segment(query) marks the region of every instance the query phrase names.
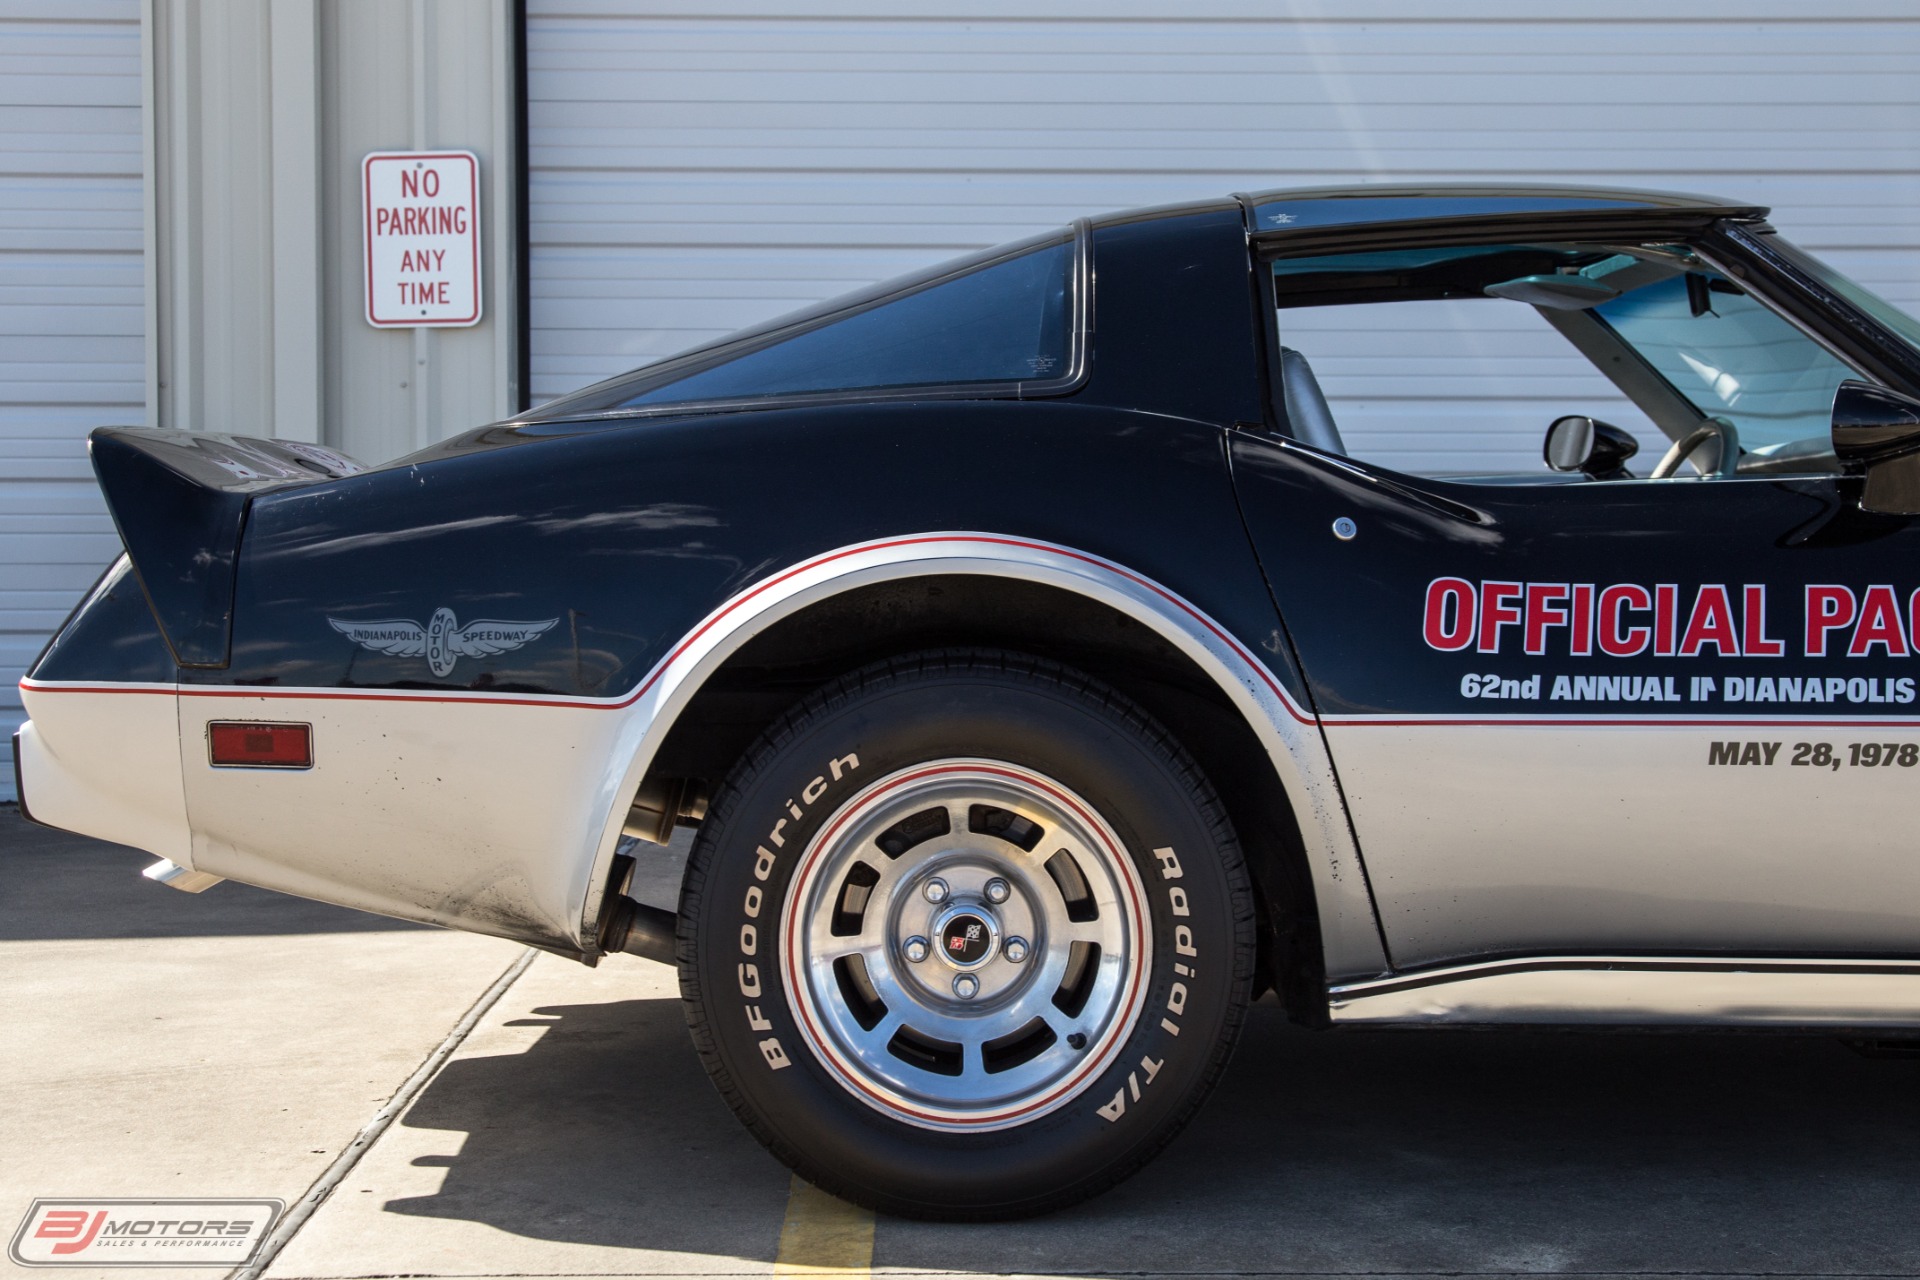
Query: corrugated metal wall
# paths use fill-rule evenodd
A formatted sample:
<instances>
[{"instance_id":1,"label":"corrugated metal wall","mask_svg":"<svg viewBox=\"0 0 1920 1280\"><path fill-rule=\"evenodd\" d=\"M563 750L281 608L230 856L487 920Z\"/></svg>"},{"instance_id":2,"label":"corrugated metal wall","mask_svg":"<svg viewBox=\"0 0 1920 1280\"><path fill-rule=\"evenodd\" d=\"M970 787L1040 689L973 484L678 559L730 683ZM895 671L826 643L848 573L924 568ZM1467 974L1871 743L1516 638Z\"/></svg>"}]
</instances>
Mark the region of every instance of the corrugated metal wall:
<instances>
[{"instance_id":1,"label":"corrugated metal wall","mask_svg":"<svg viewBox=\"0 0 1920 1280\"><path fill-rule=\"evenodd\" d=\"M537 401L770 315L897 272L1100 210L1276 186L1391 180L1570 180L1694 190L1772 205L1783 230L1903 305L1920 309L1920 5L1904 0L1748 0L1738 18L1719 0L1299 0L1284 3L950 0L912 6L845 0L531 0L529 17L533 393ZM1536 465L1544 425L1559 411L1616 412L1617 397L1530 314L1508 317L1519 379L1494 396L1453 358L1462 344L1420 332L1384 333L1298 320L1292 343L1309 354L1355 451L1415 468L1433 461L1406 431L1417 416L1473 432L1475 465Z\"/></svg>"},{"instance_id":2,"label":"corrugated metal wall","mask_svg":"<svg viewBox=\"0 0 1920 1280\"><path fill-rule=\"evenodd\" d=\"M16 682L41 645L120 547L93 483L81 441L93 425L144 422L140 0L5 0L0 3L0 736L0 798L12 798L11 735L21 716Z\"/></svg>"}]
</instances>

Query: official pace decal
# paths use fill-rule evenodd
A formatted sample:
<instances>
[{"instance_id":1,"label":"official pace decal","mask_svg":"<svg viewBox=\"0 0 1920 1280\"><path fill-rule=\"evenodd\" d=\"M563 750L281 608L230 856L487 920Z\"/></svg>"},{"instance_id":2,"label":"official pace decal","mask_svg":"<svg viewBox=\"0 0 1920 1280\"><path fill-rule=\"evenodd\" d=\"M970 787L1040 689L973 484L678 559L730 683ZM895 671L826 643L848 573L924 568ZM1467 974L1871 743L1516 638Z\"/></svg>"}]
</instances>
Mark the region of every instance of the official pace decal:
<instances>
[{"instance_id":1,"label":"official pace decal","mask_svg":"<svg viewBox=\"0 0 1920 1280\"><path fill-rule=\"evenodd\" d=\"M1763 584L1702 584L1686 593L1676 584L1521 582L1440 577L1427 585L1422 638L1432 651L1487 656L1489 668L1502 656L1635 659L1640 658L1785 660L1777 667L1760 661L1737 675L1717 666L1717 674L1613 674L1591 668L1581 673L1475 671L1461 677L1459 692L1465 697L1584 703L1674 702L1899 705L1915 703L1916 678L1868 668L1836 669L1833 659L1903 659L1920 656L1920 589L1902 596L1890 585L1805 584L1792 604L1782 605ZM1820 674L1805 670L1812 659Z\"/></svg>"},{"instance_id":2,"label":"official pace decal","mask_svg":"<svg viewBox=\"0 0 1920 1280\"><path fill-rule=\"evenodd\" d=\"M400 657L424 656L434 677L448 677L460 658L478 658L519 649L557 624L558 618L535 621L475 620L460 627L451 608L437 608L425 626L405 618L359 622L328 618L331 627L355 643L374 652Z\"/></svg>"}]
</instances>

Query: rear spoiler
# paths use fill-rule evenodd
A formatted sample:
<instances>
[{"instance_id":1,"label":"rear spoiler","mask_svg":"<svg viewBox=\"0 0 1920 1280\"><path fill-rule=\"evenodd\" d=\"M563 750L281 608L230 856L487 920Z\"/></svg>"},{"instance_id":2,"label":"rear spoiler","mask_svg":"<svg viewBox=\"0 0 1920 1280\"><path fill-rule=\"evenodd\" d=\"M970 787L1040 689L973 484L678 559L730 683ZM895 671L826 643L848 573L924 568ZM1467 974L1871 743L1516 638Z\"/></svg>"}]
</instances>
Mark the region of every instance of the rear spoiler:
<instances>
[{"instance_id":1,"label":"rear spoiler","mask_svg":"<svg viewBox=\"0 0 1920 1280\"><path fill-rule=\"evenodd\" d=\"M256 494L332 480L363 469L359 463L319 445L148 428L98 428L88 437L91 461L117 529L165 641L180 667L226 667L229 658L237 560L248 507Z\"/></svg>"}]
</instances>

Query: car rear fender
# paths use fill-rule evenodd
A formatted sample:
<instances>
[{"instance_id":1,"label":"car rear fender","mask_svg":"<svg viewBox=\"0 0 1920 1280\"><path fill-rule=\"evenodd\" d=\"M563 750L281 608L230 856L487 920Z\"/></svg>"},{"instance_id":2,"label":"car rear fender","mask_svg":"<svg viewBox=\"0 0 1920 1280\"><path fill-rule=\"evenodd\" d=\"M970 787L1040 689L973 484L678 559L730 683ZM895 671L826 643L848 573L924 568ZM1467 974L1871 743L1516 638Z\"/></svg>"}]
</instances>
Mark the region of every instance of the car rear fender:
<instances>
[{"instance_id":1,"label":"car rear fender","mask_svg":"<svg viewBox=\"0 0 1920 1280\"><path fill-rule=\"evenodd\" d=\"M1376 923L1334 774L1315 718L1256 654L1189 601L1159 583L1103 557L1041 540L976 532L932 532L883 539L832 550L772 575L726 601L693 628L647 677L614 742L603 799L611 802L588 877L580 929L591 938L627 811L657 752L700 688L741 646L779 621L841 593L889 581L933 575L974 574L1014 578L1078 593L1134 618L1183 653L1214 682L1259 738L1299 824L1313 880L1329 971L1376 973L1386 968Z\"/></svg>"}]
</instances>

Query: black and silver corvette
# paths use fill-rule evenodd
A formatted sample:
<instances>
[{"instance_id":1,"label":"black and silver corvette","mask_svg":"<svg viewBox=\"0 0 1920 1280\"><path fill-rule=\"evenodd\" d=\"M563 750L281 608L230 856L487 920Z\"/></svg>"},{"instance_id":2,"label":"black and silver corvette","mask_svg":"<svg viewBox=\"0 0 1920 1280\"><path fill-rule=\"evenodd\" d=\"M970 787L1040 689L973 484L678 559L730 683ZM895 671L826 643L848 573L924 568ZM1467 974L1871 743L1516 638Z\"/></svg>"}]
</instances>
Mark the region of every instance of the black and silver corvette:
<instances>
[{"instance_id":1,"label":"black and silver corvette","mask_svg":"<svg viewBox=\"0 0 1920 1280\"><path fill-rule=\"evenodd\" d=\"M190 890L227 878L389 915L512 938L590 963L619 950L677 963L696 1046L729 1104L775 1154L827 1190L895 1212L956 1217L1034 1213L1102 1190L1146 1162L1195 1110L1226 1062L1250 1000L1269 990L1310 1026L1513 1023L1808 1028L1873 1039L1920 1033L1920 558L1920 325L1780 238L1757 208L1674 194L1579 189L1371 187L1277 192L1087 220L739 334L376 468L297 443L131 429L96 431L91 455L127 549L30 670L16 758L31 817L158 854L151 877ZM1391 467L1348 443L1315 378L1315 314L1439 301L1590 361L1636 431L1563 408L1537 425L1541 462L1485 474L1463 423L1403 393L1392 412L1434 440L1433 465ZM630 900L631 854L680 825L698 827L676 913Z\"/></svg>"}]
</instances>

